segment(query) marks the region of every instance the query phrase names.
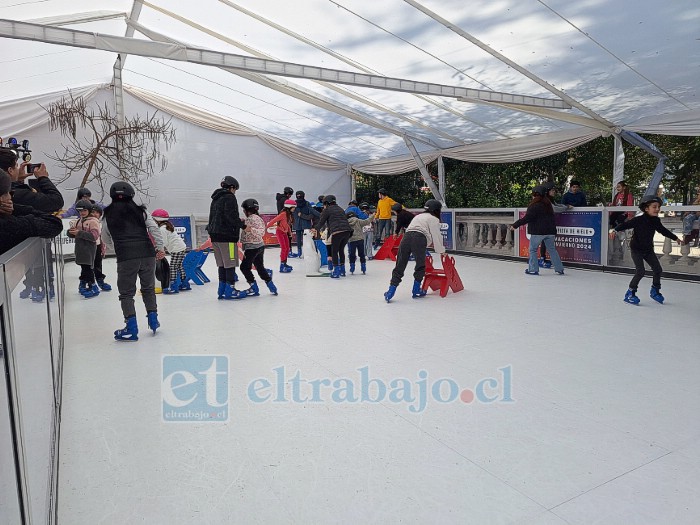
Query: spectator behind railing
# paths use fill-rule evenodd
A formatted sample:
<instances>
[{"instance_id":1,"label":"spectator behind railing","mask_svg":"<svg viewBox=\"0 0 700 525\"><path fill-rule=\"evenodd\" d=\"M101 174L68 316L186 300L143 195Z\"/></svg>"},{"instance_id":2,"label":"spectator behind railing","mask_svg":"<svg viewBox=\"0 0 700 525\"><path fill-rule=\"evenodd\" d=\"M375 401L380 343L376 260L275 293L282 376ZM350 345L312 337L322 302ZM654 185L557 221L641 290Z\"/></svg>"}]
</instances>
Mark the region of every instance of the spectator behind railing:
<instances>
[{"instance_id":1,"label":"spectator behind railing","mask_svg":"<svg viewBox=\"0 0 700 525\"><path fill-rule=\"evenodd\" d=\"M13 199L14 204L27 205L44 212L53 213L59 211L64 204L63 197L54 184L50 181L48 171L43 163L31 173L27 173L26 169L31 165L27 162L19 163L19 158L14 150L7 148L0 148L0 169L6 170L12 181ZM30 185L24 181L32 175L36 178Z\"/></svg>"},{"instance_id":2,"label":"spectator behind railing","mask_svg":"<svg viewBox=\"0 0 700 525\"><path fill-rule=\"evenodd\" d=\"M4 253L28 238L35 237L51 238L59 235L63 228L61 220L54 216L37 210L29 206L14 205L11 193L11 178L6 171L0 169L0 254Z\"/></svg>"}]
</instances>

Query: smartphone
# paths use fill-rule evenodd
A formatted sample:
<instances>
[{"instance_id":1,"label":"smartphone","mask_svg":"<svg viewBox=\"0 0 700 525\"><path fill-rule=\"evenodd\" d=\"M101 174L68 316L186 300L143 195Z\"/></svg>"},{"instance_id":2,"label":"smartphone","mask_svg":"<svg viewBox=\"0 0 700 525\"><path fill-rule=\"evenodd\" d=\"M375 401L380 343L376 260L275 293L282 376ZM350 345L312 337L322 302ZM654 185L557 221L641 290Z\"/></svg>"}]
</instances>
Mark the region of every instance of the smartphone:
<instances>
[{"instance_id":1,"label":"smartphone","mask_svg":"<svg viewBox=\"0 0 700 525\"><path fill-rule=\"evenodd\" d=\"M37 169L41 166L41 163L33 163L31 164L27 164L26 167L26 172L27 174L31 174Z\"/></svg>"}]
</instances>

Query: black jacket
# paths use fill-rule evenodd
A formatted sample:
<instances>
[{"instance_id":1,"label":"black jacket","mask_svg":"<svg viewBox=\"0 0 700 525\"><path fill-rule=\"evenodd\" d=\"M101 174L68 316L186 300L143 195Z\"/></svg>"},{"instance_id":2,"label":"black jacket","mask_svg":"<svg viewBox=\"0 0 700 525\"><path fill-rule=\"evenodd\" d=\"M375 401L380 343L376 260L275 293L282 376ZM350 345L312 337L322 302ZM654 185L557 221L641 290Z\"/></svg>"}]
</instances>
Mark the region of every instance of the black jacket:
<instances>
[{"instance_id":1,"label":"black jacket","mask_svg":"<svg viewBox=\"0 0 700 525\"><path fill-rule=\"evenodd\" d=\"M326 207L323 211L315 228L319 230L323 229L324 225L327 225L328 229L328 236L334 233L344 231L352 231L353 228L351 227L343 209L336 204L326 206Z\"/></svg>"},{"instance_id":2,"label":"black jacket","mask_svg":"<svg viewBox=\"0 0 700 525\"><path fill-rule=\"evenodd\" d=\"M282 193L277 193L276 196L277 213L279 213L283 210L285 200L290 199L292 195L288 196Z\"/></svg>"},{"instance_id":3,"label":"black jacket","mask_svg":"<svg viewBox=\"0 0 700 525\"><path fill-rule=\"evenodd\" d=\"M146 224L147 212L132 202L127 203L121 202L114 202L104 209L104 220L113 243L116 256L118 262L155 256L156 250L148 232Z\"/></svg>"},{"instance_id":4,"label":"black jacket","mask_svg":"<svg viewBox=\"0 0 700 525\"><path fill-rule=\"evenodd\" d=\"M220 188L215 191L211 196L212 200L210 207L209 222L207 228L209 234L212 242L238 242L241 228L246 224L240 218L236 196L226 189Z\"/></svg>"},{"instance_id":5,"label":"black jacket","mask_svg":"<svg viewBox=\"0 0 700 525\"><path fill-rule=\"evenodd\" d=\"M645 213L629 220L615 227L616 232L634 228L634 232L630 244L630 249L638 252L649 253L654 251L654 247L653 240L655 232L658 232L665 236L674 240L678 240L677 236L663 226L659 217L653 217Z\"/></svg>"},{"instance_id":6,"label":"black jacket","mask_svg":"<svg viewBox=\"0 0 700 525\"><path fill-rule=\"evenodd\" d=\"M30 206L40 211L51 213L57 212L63 207L64 201L61 194L51 180L47 177L42 177L32 180L31 186L27 184L16 182L12 182L12 190L15 192L12 199L14 204Z\"/></svg>"},{"instance_id":7,"label":"black jacket","mask_svg":"<svg viewBox=\"0 0 700 525\"><path fill-rule=\"evenodd\" d=\"M396 226L396 230L395 232L397 236L403 227L403 229L409 226L415 215L411 212L402 208L397 214Z\"/></svg>"},{"instance_id":8,"label":"black jacket","mask_svg":"<svg viewBox=\"0 0 700 525\"><path fill-rule=\"evenodd\" d=\"M12 215L0 215L0 253L4 253L25 240L32 237L52 238L59 234L63 228L62 222L59 218L32 208L18 204L14 204L14 210Z\"/></svg>"},{"instance_id":9,"label":"black jacket","mask_svg":"<svg viewBox=\"0 0 700 525\"><path fill-rule=\"evenodd\" d=\"M528 233L531 235L556 235L557 232L556 227L554 212L549 202L545 200L541 200L528 206L525 216L511 225L516 228L528 223Z\"/></svg>"}]
</instances>

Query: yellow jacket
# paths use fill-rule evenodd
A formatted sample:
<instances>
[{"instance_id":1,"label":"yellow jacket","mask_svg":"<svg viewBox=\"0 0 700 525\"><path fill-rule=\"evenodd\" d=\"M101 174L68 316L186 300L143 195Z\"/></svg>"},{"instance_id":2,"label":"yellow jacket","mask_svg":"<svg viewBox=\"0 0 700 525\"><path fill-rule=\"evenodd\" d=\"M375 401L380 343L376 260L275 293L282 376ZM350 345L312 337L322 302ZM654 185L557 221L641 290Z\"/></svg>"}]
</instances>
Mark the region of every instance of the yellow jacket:
<instances>
[{"instance_id":1,"label":"yellow jacket","mask_svg":"<svg viewBox=\"0 0 700 525\"><path fill-rule=\"evenodd\" d=\"M397 202L387 196L379 200L377 204L377 210L374 216L379 219L391 219L391 206Z\"/></svg>"}]
</instances>

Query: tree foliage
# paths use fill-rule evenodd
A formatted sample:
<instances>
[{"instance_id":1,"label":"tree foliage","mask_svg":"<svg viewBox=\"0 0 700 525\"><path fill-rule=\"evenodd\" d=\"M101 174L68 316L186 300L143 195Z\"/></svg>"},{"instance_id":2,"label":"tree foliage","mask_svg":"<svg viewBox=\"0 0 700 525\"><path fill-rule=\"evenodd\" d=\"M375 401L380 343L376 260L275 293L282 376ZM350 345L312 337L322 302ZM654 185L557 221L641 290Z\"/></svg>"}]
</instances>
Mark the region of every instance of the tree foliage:
<instances>
[{"instance_id":1,"label":"tree foliage","mask_svg":"<svg viewBox=\"0 0 700 525\"><path fill-rule=\"evenodd\" d=\"M128 182L139 192L148 196L147 179L151 177L157 167L163 172L167 166L167 160L161 151L161 144L167 150L176 140L175 131L170 121L158 117L157 112L152 115L125 117L123 125L119 123L117 116L110 112L106 104L95 108L88 106L83 97L74 97L70 94L44 108L49 113L49 130L58 130L66 141L63 152L48 156L65 168L65 175L61 182L76 174L82 174L80 188L91 182L97 182L104 193L109 174Z\"/></svg>"},{"instance_id":2,"label":"tree foliage","mask_svg":"<svg viewBox=\"0 0 700 525\"><path fill-rule=\"evenodd\" d=\"M446 178L445 199L450 208L524 207L529 202L531 189L537 184L547 181L553 181L561 193L567 190L569 181L575 179L580 181L588 199L589 205L606 204L611 201L613 191L612 182L614 162L614 141L612 137L602 137L568 151L542 158L517 163L487 164L470 163L444 158ZM700 185L700 137L647 136L646 139L653 143L668 158L663 183L668 201L686 204L694 199ZM377 201L377 189L384 187L393 198L409 207L421 207L431 194L420 189L426 186L417 170L400 176L373 176L357 174L357 198L371 203ZM625 178L638 199L644 193L658 160L648 152L624 142L625 162ZM437 164L427 166L432 178L437 185Z\"/></svg>"}]
</instances>

